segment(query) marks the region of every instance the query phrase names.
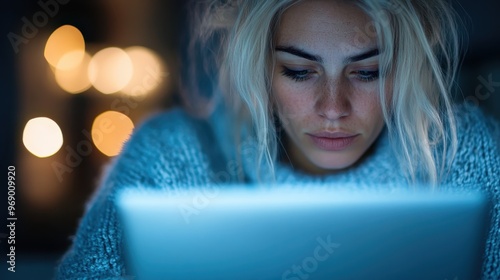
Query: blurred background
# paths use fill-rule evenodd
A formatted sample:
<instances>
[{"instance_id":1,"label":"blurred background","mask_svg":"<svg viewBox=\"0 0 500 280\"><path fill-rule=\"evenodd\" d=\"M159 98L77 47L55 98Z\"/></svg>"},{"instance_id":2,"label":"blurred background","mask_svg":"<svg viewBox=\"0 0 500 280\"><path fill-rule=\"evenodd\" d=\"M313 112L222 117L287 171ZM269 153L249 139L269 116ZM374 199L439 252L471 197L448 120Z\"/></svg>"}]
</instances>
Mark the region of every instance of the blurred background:
<instances>
[{"instance_id":1,"label":"blurred background","mask_svg":"<svg viewBox=\"0 0 500 280\"><path fill-rule=\"evenodd\" d=\"M179 74L182 63L180 55L185 46L187 9L184 0L126 0L86 0L22 0L18 1L5 1L1 7L1 97L1 157L4 186L8 186L8 167L15 166L16 202L16 274L6 273L8 229L4 225L8 215L6 189L1 193L0 262L0 279L50 279L58 260L69 247L79 221L85 209L85 204L97 186L104 166L116 155L135 127L152 114L179 104ZM488 114L500 120L500 23L498 19L500 4L497 0L480 1L460 0L454 2L461 14L469 34L468 48L460 75L457 101L480 107Z\"/></svg>"}]
</instances>

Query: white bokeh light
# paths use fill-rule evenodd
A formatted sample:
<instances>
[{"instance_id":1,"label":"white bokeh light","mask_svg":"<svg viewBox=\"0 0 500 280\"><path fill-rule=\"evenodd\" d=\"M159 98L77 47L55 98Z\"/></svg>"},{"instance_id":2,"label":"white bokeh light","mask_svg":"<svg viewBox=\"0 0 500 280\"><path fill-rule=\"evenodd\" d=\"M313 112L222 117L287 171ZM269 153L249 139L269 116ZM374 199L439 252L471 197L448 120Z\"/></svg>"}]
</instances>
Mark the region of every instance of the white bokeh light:
<instances>
[{"instance_id":1,"label":"white bokeh light","mask_svg":"<svg viewBox=\"0 0 500 280\"><path fill-rule=\"evenodd\" d=\"M56 122L46 117L38 117L28 121L23 132L23 142L27 150L36 156L42 158L48 157L56 153L61 147L63 143L63 136L60 128Z\"/></svg>"},{"instance_id":2,"label":"white bokeh light","mask_svg":"<svg viewBox=\"0 0 500 280\"><path fill-rule=\"evenodd\" d=\"M113 47L107 48L100 51L93 56L89 64L88 71L88 77L93 86L99 91L105 94L109 94L117 92L124 88L131 80L133 73L133 65L131 59L125 51L119 48Z\"/></svg>"}]
</instances>

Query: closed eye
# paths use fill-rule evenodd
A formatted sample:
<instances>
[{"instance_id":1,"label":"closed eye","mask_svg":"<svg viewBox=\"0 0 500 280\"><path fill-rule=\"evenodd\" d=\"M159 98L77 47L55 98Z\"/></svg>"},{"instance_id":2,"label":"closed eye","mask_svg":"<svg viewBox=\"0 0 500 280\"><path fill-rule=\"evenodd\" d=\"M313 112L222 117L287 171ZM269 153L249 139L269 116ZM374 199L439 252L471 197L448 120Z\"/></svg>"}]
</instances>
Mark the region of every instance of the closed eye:
<instances>
[{"instance_id":1,"label":"closed eye","mask_svg":"<svg viewBox=\"0 0 500 280\"><path fill-rule=\"evenodd\" d=\"M312 72L309 70L294 70L284 67L283 68L282 75L291 79L297 82L301 82L307 80L312 77L311 76Z\"/></svg>"}]
</instances>

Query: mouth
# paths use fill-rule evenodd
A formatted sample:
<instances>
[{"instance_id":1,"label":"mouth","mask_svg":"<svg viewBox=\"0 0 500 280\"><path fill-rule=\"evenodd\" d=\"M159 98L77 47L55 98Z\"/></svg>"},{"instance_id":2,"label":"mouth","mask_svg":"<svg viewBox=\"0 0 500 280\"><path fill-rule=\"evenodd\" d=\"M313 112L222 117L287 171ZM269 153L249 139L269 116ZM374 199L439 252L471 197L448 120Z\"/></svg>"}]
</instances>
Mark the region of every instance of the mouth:
<instances>
[{"instance_id":1,"label":"mouth","mask_svg":"<svg viewBox=\"0 0 500 280\"><path fill-rule=\"evenodd\" d=\"M358 138L359 134L348 133L344 132L325 132L310 133L306 133L311 139L315 146L320 149L327 151L341 151L346 149L350 147Z\"/></svg>"}]
</instances>

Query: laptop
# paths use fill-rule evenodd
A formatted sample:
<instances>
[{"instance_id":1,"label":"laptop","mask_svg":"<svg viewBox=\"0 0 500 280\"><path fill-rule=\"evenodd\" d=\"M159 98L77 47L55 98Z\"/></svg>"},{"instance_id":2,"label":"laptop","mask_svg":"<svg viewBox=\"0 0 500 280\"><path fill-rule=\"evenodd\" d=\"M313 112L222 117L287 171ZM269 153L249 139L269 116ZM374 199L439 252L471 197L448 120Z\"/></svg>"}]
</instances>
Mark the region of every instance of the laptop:
<instances>
[{"instance_id":1,"label":"laptop","mask_svg":"<svg viewBox=\"0 0 500 280\"><path fill-rule=\"evenodd\" d=\"M343 191L339 188L298 188L283 186L268 188L235 186L224 188L212 188L172 191L128 189L120 193L117 200L117 208L124 230L125 240L124 244L129 269L136 279L277 279L290 280L323 279L422 279L456 280L480 278L482 262L489 223L490 204L486 195L479 193L463 193L412 191Z\"/></svg>"}]
</instances>

